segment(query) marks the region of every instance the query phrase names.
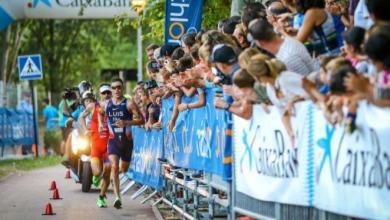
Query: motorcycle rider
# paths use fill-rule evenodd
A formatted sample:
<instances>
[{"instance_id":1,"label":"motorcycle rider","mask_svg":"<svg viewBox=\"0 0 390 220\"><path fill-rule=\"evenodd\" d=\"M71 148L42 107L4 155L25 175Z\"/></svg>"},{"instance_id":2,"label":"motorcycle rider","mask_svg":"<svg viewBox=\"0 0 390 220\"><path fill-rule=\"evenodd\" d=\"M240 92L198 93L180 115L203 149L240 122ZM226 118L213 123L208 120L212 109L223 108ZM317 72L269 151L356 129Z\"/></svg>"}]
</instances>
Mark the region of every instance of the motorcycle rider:
<instances>
[{"instance_id":1,"label":"motorcycle rider","mask_svg":"<svg viewBox=\"0 0 390 220\"><path fill-rule=\"evenodd\" d=\"M101 103L108 101L111 97L111 88L109 84L101 84L99 88L100 97L100 101L97 101L86 106L86 109L82 113L80 117L82 126L85 132L85 135L91 136L91 165L92 169L93 177L92 181L95 187L99 187L100 180L103 179L99 196L97 203L98 207L102 208L107 206L106 203L106 193L109 186L110 180L110 175L111 169L108 157L107 146L109 133L108 132L107 118L105 117L102 121L104 128L100 133L99 130L99 126L98 115L101 107ZM90 126L88 127L86 122L87 116L91 116Z\"/></svg>"},{"instance_id":2,"label":"motorcycle rider","mask_svg":"<svg viewBox=\"0 0 390 220\"><path fill-rule=\"evenodd\" d=\"M121 158L121 172L125 172L128 170L131 159L133 144L131 132L131 126L135 125L139 125L143 123L143 119L139 109L133 100L126 99L123 94L123 81L119 78L114 78L111 83L112 98L107 102L101 104L99 122L99 131L102 132L105 128L103 121L104 117L107 116L107 118L109 129L108 152L111 165L111 170L114 186L114 192L116 196L114 203L114 207L118 209L122 207L119 188L119 161Z\"/></svg>"},{"instance_id":3,"label":"motorcycle rider","mask_svg":"<svg viewBox=\"0 0 390 220\"><path fill-rule=\"evenodd\" d=\"M87 94L92 94L93 90L91 83L86 81L83 81L79 83L77 92L75 92L75 96L77 97L70 107L66 106L68 105L63 105L63 114L69 117L69 118L66 122L66 126L69 128L74 128L73 123L78 121L79 115L85 110L84 103L85 105L84 100L85 101L89 102L92 97L91 96L87 99L83 100L83 96L85 96L85 99ZM66 167L69 168L70 166L71 149L71 145L72 135L68 135L65 145L64 159L63 159L61 163ZM63 95L64 102L66 97L64 96Z\"/></svg>"}]
</instances>

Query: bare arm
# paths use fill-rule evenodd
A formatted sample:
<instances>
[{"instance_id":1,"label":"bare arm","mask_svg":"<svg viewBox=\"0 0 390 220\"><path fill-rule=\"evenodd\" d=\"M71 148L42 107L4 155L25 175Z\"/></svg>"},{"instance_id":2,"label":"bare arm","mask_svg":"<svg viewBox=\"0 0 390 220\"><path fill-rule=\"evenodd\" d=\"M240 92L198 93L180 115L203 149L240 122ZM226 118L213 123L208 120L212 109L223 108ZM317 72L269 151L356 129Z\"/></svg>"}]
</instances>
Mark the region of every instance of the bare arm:
<instances>
[{"instance_id":1,"label":"bare arm","mask_svg":"<svg viewBox=\"0 0 390 220\"><path fill-rule=\"evenodd\" d=\"M81 124L83 128L84 131L88 131L88 129L86 123L86 117L91 114L94 110L95 105L94 103L90 103L82 113L81 112L80 118Z\"/></svg>"},{"instance_id":2,"label":"bare arm","mask_svg":"<svg viewBox=\"0 0 390 220\"><path fill-rule=\"evenodd\" d=\"M185 104L187 103L181 103L178 107L179 112L190 109L198 108L202 107L206 105L206 98L205 93L199 93L198 97L198 101L196 102Z\"/></svg>"},{"instance_id":3,"label":"bare arm","mask_svg":"<svg viewBox=\"0 0 390 220\"><path fill-rule=\"evenodd\" d=\"M107 102L101 102L100 104L100 108L98 116L99 132L101 131L104 126L103 120L106 114L106 110Z\"/></svg>"},{"instance_id":4,"label":"bare arm","mask_svg":"<svg viewBox=\"0 0 390 220\"><path fill-rule=\"evenodd\" d=\"M172 131L178 117L179 112L178 107L180 105L181 101L181 95L180 93L176 93L175 98L175 102L171 118L169 123L169 127L168 125L170 131Z\"/></svg>"},{"instance_id":5,"label":"bare arm","mask_svg":"<svg viewBox=\"0 0 390 220\"><path fill-rule=\"evenodd\" d=\"M140 125L144 123L144 121L141 113L138 107L134 101L132 100L128 102L127 107L130 112L132 112L133 116L133 119L125 122L126 125Z\"/></svg>"}]
</instances>

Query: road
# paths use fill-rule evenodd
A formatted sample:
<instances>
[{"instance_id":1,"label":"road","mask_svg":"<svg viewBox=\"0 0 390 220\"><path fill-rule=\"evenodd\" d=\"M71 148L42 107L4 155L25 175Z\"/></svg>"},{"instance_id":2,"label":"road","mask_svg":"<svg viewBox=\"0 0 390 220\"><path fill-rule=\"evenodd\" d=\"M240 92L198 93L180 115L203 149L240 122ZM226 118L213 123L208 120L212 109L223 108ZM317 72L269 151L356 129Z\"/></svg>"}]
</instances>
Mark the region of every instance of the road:
<instances>
[{"instance_id":1,"label":"road","mask_svg":"<svg viewBox=\"0 0 390 220\"><path fill-rule=\"evenodd\" d=\"M140 204L139 200L134 201L130 199L130 192L122 197L123 208L118 210L113 207L114 196L111 190L107 195L108 199L108 207L102 209L97 207L96 202L98 195L98 189L92 189L90 193L81 193L81 184L77 184L71 179L65 179L65 169L60 165L58 166L15 174L0 182L0 220L45 219L93 219L97 220L114 219L130 219L153 220L155 219L151 206ZM48 190L52 180L55 180L62 200L50 200L53 192ZM51 202L53 209L56 214L55 216L42 216L47 202Z\"/></svg>"}]
</instances>

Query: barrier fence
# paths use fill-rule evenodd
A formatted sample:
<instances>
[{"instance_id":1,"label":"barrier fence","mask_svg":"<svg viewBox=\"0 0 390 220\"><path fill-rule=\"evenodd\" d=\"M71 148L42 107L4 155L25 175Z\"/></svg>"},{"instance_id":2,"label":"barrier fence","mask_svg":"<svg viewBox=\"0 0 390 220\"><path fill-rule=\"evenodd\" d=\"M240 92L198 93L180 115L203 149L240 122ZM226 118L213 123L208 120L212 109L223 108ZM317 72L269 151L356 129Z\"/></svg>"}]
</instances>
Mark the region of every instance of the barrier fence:
<instances>
[{"instance_id":1,"label":"barrier fence","mask_svg":"<svg viewBox=\"0 0 390 220\"><path fill-rule=\"evenodd\" d=\"M213 91L206 91L207 106L180 113L173 133L169 132L167 126L173 107L173 99L163 100L163 129L159 131L153 130L149 133L140 128L133 128L134 144L132 165L125 177L134 180L125 187L124 194L136 181L144 186L133 195L133 199L149 188L154 190L143 202L155 196L156 201L153 205L163 202L186 219L208 219L221 218L234 219L241 215L264 219L347 219L347 216L362 218L389 219L390 215L390 136L390 110L377 108L364 102L359 104L356 123L358 128L351 134L347 133L341 125L331 126L325 120L321 111L311 102L301 102L294 106L295 115L291 118L295 136L294 141L289 137L281 121L280 110L271 106L268 113L260 106L254 106L252 120L246 120L233 116L234 134L233 142L229 115L224 111L215 109L213 105ZM181 100L186 103L198 101L196 97L191 98L185 97Z\"/></svg>"}]
</instances>

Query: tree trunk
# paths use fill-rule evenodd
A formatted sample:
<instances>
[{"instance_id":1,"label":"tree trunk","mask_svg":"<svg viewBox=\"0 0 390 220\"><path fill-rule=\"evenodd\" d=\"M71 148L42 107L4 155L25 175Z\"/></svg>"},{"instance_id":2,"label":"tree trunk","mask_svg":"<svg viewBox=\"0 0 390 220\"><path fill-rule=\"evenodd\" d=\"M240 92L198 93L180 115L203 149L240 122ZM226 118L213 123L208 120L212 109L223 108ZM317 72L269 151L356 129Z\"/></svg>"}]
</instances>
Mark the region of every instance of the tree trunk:
<instances>
[{"instance_id":1,"label":"tree trunk","mask_svg":"<svg viewBox=\"0 0 390 220\"><path fill-rule=\"evenodd\" d=\"M5 104L6 90L6 73L8 60L9 48L9 44L8 46L10 35L10 27L9 25L3 33L3 43L1 49L0 71L0 80L4 81L3 82L3 91L0 92L0 93L4 96L0 97L0 106L4 106L2 105Z\"/></svg>"},{"instance_id":2,"label":"tree trunk","mask_svg":"<svg viewBox=\"0 0 390 220\"><path fill-rule=\"evenodd\" d=\"M244 0L232 0L231 12L230 16L240 16L242 8L243 8L245 4Z\"/></svg>"}]
</instances>

